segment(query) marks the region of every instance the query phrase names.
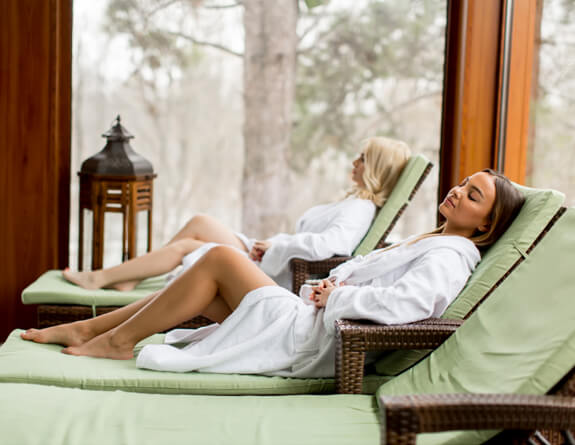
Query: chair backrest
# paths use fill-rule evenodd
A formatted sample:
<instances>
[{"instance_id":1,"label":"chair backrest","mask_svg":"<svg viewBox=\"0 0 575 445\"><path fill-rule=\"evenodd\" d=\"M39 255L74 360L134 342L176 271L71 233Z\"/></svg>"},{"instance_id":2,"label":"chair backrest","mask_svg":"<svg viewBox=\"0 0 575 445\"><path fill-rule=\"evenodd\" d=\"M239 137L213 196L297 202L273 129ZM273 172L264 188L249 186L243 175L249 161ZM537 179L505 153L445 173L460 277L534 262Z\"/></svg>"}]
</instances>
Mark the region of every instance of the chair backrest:
<instances>
[{"instance_id":1,"label":"chair backrest","mask_svg":"<svg viewBox=\"0 0 575 445\"><path fill-rule=\"evenodd\" d=\"M561 206L565 198L563 194L554 190L536 189L515 185L524 195L526 200L520 212L512 224L501 238L486 252L465 287L444 313L443 318L463 319L469 316L480 303L496 289L518 264L526 258L545 233L548 228L562 212ZM426 355L427 351L419 351L401 350L384 355L377 363L376 368L377 372L383 375L396 375L414 364Z\"/></svg>"},{"instance_id":2,"label":"chair backrest","mask_svg":"<svg viewBox=\"0 0 575 445\"><path fill-rule=\"evenodd\" d=\"M408 161L390 195L382 207L377 214L368 232L352 254L355 255L364 255L370 252L376 248L383 247L382 245L405 209L421 185L428 175L433 165L424 155L419 154L411 157Z\"/></svg>"},{"instance_id":3,"label":"chair backrest","mask_svg":"<svg viewBox=\"0 0 575 445\"><path fill-rule=\"evenodd\" d=\"M442 393L493 393L546 394L575 366L575 324L572 319L575 312L575 230L575 208L567 209L529 255L514 271L445 343L417 365L378 388L378 395ZM441 443L449 438L455 443L482 443L494 432L451 432L421 437L422 444Z\"/></svg>"}]
</instances>

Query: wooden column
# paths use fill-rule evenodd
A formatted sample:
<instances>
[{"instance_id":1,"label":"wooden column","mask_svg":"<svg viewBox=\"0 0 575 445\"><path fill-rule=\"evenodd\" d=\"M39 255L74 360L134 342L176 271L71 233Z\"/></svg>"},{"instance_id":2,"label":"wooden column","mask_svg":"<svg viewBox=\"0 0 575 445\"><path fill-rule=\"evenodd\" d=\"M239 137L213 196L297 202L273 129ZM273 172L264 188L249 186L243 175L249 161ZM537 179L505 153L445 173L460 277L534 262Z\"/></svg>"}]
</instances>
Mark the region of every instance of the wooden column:
<instances>
[{"instance_id":1,"label":"wooden column","mask_svg":"<svg viewBox=\"0 0 575 445\"><path fill-rule=\"evenodd\" d=\"M3 0L0 18L0 161L0 200L2 211L0 222L0 319L0 342L14 328L35 326L35 308L22 305L20 301L22 289L47 270L66 267L68 260L71 108L71 56L72 0Z\"/></svg>"},{"instance_id":2,"label":"wooden column","mask_svg":"<svg viewBox=\"0 0 575 445\"><path fill-rule=\"evenodd\" d=\"M503 7L501 0L450 0L448 6L448 27L446 39L446 64L444 86L444 106L442 124L442 144L440 154L440 175L438 196L441 201L448 190L462 179L480 169L494 166L497 106L498 100L500 32Z\"/></svg>"},{"instance_id":3,"label":"wooden column","mask_svg":"<svg viewBox=\"0 0 575 445\"><path fill-rule=\"evenodd\" d=\"M442 141L440 155L440 175L438 196L441 200L451 187L465 177L485 167L503 170L509 178L522 184L525 176L525 171L529 118L529 104L536 16L536 0L449 0L442 128ZM502 160L502 165L498 165L498 159ZM505 13L510 13L510 21Z\"/></svg>"},{"instance_id":4,"label":"wooden column","mask_svg":"<svg viewBox=\"0 0 575 445\"><path fill-rule=\"evenodd\" d=\"M508 85L506 115L498 115L498 127L506 132L503 145L498 144L496 149L503 161L503 165L499 166L509 178L516 182L523 184L525 180L529 131L530 102L532 89L532 76L535 57L534 50L535 45L537 8L541 6L536 0L516 0L512 2L510 38L509 81Z\"/></svg>"}]
</instances>

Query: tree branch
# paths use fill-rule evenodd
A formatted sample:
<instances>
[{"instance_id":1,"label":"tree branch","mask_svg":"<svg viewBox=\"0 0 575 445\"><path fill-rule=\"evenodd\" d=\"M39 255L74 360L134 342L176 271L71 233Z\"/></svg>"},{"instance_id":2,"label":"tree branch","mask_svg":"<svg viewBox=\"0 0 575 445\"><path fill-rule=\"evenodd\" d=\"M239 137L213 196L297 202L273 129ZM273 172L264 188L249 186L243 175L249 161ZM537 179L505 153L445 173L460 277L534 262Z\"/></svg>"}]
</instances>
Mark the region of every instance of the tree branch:
<instances>
[{"instance_id":1,"label":"tree branch","mask_svg":"<svg viewBox=\"0 0 575 445\"><path fill-rule=\"evenodd\" d=\"M177 3L181 0L169 0L164 3L157 6L146 14L146 18L149 18L158 12L170 6L175 3Z\"/></svg>"},{"instance_id":2,"label":"tree branch","mask_svg":"<svg viewBox=\"0 0 575 445\"><path fill-rule=\"evenodd\" d=\"M215 10L222 9L233 8L241 6L243 6L243 2L242 1L238 1L238 2L230 4L224 5L203 5L202 7L206 9L211 9Z\"/></svg>"},{"instance_id":3,"label":"tree branch","mask_svg":"<svg viewBox=\"0 0 575 445\"><path fill-rule=\"evenodd\" d=\"M243 57L243 53L237 52L233 50L222 45L216 43L198 40L193 37L183 33L174 31L166 31L167 34L177 37L180 37L189 41L197 45L206 46L214 48L222 51L234 56L239 57Z\"/></svg>"},{"instance_id":4,"label":"tree branch","mask_svg":"<svg viewBox=\"0 0 575 445\"><path fill-rule=\"evenodd\" d=\"M306 48L302 48L297 50L296 54L299 55L305 54L316 48L317 42L321 42L327 40L331 35L335 33L342 24L343 24L350 19L343 17L338 18L333 24L331 28L319 34L317 38L314 43ZM304 34L310 31L314 27L309 27L311 28L305 31L304 30ZM304 36L299 38L299 43Z\"/></svg>"},{"instance_id":5,"label":"tree branch","mask_svg":"<svg viewBox=\"0 0 575 445\"><path fill-rule=\"evenodd\" d=\"M298 42L301 42L312 30L316 28L322 18L319 14L315 16L313 21L310 26L305 29L299 37L298 35Z\"/></svg>"}]
</instances>

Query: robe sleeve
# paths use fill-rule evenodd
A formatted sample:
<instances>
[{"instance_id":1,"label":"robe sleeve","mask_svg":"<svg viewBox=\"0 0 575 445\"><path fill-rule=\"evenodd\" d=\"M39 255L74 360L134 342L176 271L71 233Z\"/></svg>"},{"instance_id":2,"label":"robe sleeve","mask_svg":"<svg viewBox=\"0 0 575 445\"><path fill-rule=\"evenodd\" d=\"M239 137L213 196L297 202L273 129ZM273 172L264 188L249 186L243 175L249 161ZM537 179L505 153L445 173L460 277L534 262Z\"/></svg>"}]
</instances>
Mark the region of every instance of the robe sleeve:
<instances>
[{"instance_id":1,"label":"robe sleeve","mask_svg":"<svg viewBox=\"0 0 575 445\"><path fill-rule=\"evenodd\" d=\"M472 270L462 256L457 251L447 248L435 250L414 261L408 271L391 286L379 287L373 285L361 286L343 286L336 289L329 296L323 318L325 329L330 333L334 333L334 322L338 319L366 319L382 324L399 324L413 322L442 314L464 286Z\"/></svg>"},{"instance_id":2,"label":"robe sleeve","mask_svg":"<svg viewBox=\"0 0 575 445\"><path fill-rule=\"evenodd\" d=\"M272 244L263 257L260 266L265 273L272 276L277 276L289 267L289 261L293 258L301 258L307 260L321 260L337 255L350 255L368 230L375 214L375 206L370 201L358 200L350 201L350 206L346 207L332 222L324 231L316 233L308 232L302 232L291 235L285 234L278 234L270 239Z\"/></svg>"},{"instance_id":3,"label":"robe sleeve","mask_svg":"<svg viewBox=\"0 0 575 445\"><path fill-rule=\"evenodd\" d=\"M351 259L341 264L329 272L328 279L332 280L334 284L338 285L346 280L357 268L361 267L364 262L366 257L361 255L357 255Z\"/></svg>"}]
</instances>

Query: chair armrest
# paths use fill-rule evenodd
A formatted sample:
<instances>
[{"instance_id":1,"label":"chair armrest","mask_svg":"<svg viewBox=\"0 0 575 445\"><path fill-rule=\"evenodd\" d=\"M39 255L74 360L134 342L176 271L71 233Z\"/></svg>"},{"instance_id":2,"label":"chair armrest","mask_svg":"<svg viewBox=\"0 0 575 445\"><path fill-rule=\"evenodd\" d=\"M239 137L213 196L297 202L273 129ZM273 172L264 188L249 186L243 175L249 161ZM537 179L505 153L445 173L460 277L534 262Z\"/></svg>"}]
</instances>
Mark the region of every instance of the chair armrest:
<instances>
[{"instance_id":1,"label":"chair armrest","mask_svg":"<svg viewBox=\"0 0 575 445\"><path fill-rule=\"evenodd\" d=\"M421 394L405 396L381 396L378 401L381 410L382 444L393 445L416 445L416 433L476 429L502 429L525 430L547 429L554 430L567 430L575 428L575 399L571 397L530 395L500 394Z\"/></svg>"},{"instance_id":2,"label":"chair armrest","mask_svg":"<svg viewBox=\"0 0 575 445\"><path fill-rule=\"evenodd\" d=\"M300 287L305 283L305 281L313 275L327 276L330 270L336 267L352 258L348 256L334 256L334 257L318 261L310 261L298 258L290 259L290 266L292 273L292 291L298 295Z\"/></svg>"},{"instance_id":3,"label":"chair armrest","mask_svg":"<svg viewBox=\"0 0 575 445\"><path fill-rule=\"evenodd\" d=\"M400 325L380 325L363 321L337 320L335 324L336 334L336 359L335 368L336 388L339 393L361 393L365 360L365 352L370 351L380 351L402 349L433 349L442 344L464 321L436 318L431 318L421 321Z\"/></svg>"}]
</instances>

